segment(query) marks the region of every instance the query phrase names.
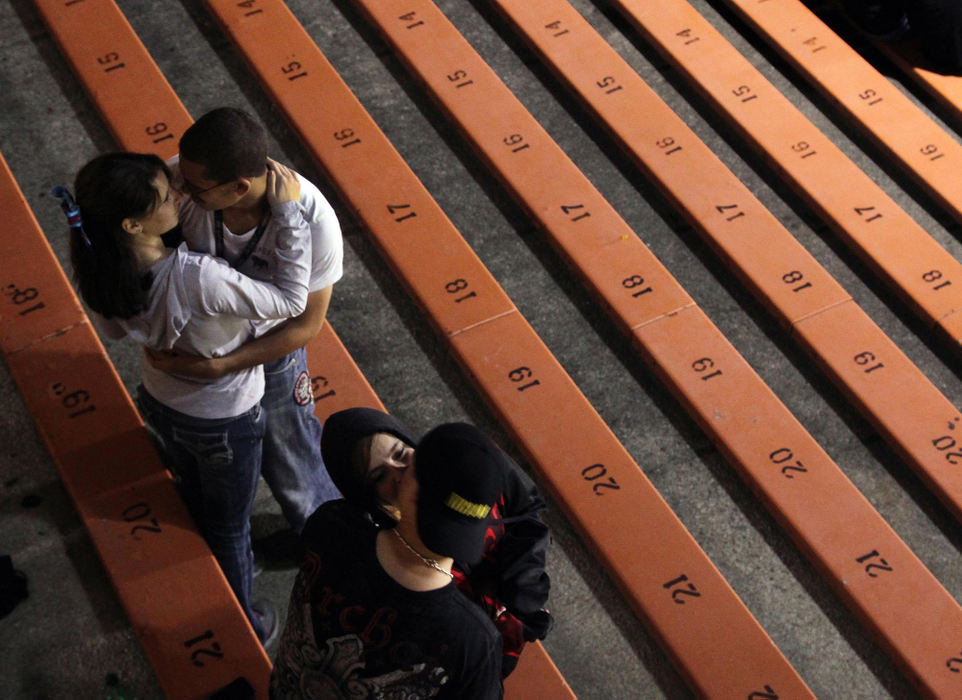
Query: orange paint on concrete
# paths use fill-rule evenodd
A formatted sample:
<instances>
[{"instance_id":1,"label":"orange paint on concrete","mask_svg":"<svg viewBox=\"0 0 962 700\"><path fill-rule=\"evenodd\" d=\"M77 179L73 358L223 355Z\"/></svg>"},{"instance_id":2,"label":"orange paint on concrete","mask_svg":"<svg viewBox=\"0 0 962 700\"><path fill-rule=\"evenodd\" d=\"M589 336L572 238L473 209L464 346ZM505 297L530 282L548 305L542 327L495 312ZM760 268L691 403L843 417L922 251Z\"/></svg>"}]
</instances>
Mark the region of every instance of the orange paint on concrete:
<instances>
[{"instance_id":1,"label":"orange paint on concrete","mask_svg":"<svg viewBox=\"0 0 962 700\"><path fill-rule=\"evenodd\" d=\"M358 0L359 5L466 136L483 161L537 220L596 292L606 281L587 276L580 260L590 260L593 250L572 254L566 246L570 231L557 217L558 192L563 192L568 202L592 202L590 217L615 216L580 173L433 4L426 2L386 3ZM648 359L688 401L695 414L779 518L790 519L798 543L837 584L846 578L843 568L827 566L833 557L846 557L840 547L823 551L820 527L808 523L812 510L796 513L794 495L783 486L794 473L773 468L771 453L783 457L778 447L761 456L754 441L768 428L767 439L786 439L815 448L833 478L839 500L835 514L844 514L848 503L864 514L864 525L881 536L894 536L879 516L696 306L689 304L634 328ZM712 241L729 260L739 262L738 271L773 306L786 308L785 326L852 302L841 288L732 176L710 177L699 167L668 172L669 196L690 202L698 225L713 232ZM934 664L913 653L913 640L888 624L899 615L877 605L871 609L878 619L861 616L870 629L888 635L883 642L910 677L923 676L922 687L938 686ZM510 4L513 13L544 11L530 26L547 42L577 33L576 13L563 3ZM458 355L479 384L496 386L489 400L509 402L497 411L510 419L533 400L516 397L497 374L485 382L471 356L462 350ZM681 141L658 144L654 129L679 127L681 121L660 124L646 104L619 125L639 129L638 122L651 122L649 159L665 158ZM571 65L592 65L606 77L589 83L586 71L579 73L587 89L612 88L622 84L603 66L592 63L583 43L571 51ZM485 333L488 346L510 352L491 330L515 321L506 316L455 337L455 347ZM527 361L514 370L521 386L546 395L545 403L556 405L560 399L541 387L538 370ZM445 67L456 64L469 85L454 87ZM726 387L717 402L692 400L692 385L702 400L716 386ZM945 590L928 574L934 600L945 604ZM679 347L709 354L686 359L681 373ZM672 328L672 342L661 347L656 340L665 329ZM898 549L921 571L923 566L901 542ZM846 595L842 596L856 611L869 602ZM810 282L815 293L807 298L794 289ZM911 399L911 388L897 382L888 388L902 387L902 398ZM587 538L599 552L609 541ZM712 348L729 373L725 376L711 355ZM698 153L696 139L686 139L690 151ZM962 623L962 610L956 610L953 624ZM725 426L719 426L718 415L731 417ZM585 219L584 236L590 236L590 219ZM644 261L624 251L625 259ZM638 99L637 91L622 103ZM710 191L712 200L697 191Z\"/></svg>"},{"instance_id":2,"label":"orange paint on concrete","mask_svg":"<svg viewBox=\"0 0 962 700\"><path fill-rule=\"evenodd\" d=\"M689 220L786 327L805 327L803 345L840 388L939 496L956 516L962 521L962 481L947 474L943 457L923 437L942 428L945 416L955 413L954 407L855 303L830 275L762 205L581 16L565 0L542 0L537 3L520 4L495 1L556 73L619 140L625 149L680 207ZM831 359L859 334L872 336L871 345L887 358L886 371L872 373L870 382L864 382L862 370L831 372ZM916 280L937 292L951 292L951 282L940 273L929 271ZM481 129L467 114L462 123ZM613 77L609 80L594 80L599 73ZM836 323L844 312L845 323Z\"/></svg>"},{"instance_id":3,"label":"orange paint on concrete","mask_svg":"<svg viewBox=\"0 0 962 700\"><path fill-rule=\"evenodd\" d=\"M570 518L587 528L588 540L641 615L650 622L673 656L689 660L679 665L696 687L711 688L715 682L748 694L765 686L768 677L784 688L805 688L800 680L638 468L520 315L510 307L452 332L450 324L436 323L449 336L455 356L532 460L543 485L562 503ZM422 187L285 6L279 2L262 2L256 15L249 16L234 2L208 3L277 104L282 109L354 211L364 220L381 249L390 256L389 243L399 222L383 215L385 203L409 202L395 197L394 192L410 193L411 200ZM428 267L447 269L446 250L460 250L462 238L447 220L422 238L421 267L392 264L408 288L417 291ZM653 518L665 524L657 529L657 549L669 538L678 545L666 548L668 556L683 557L684 571L662 569L644 586L636 572L642 575L649 552L625 534L648 530ZM684 570L694 571L718 606L684 605L665 584L685 575ZM720 642L745 657L744 674L732 674L731 665L704 658L705 649ZM666 307L651 307L636 318L639 324L692 302L678 287ZM578 444L572 444L570 431L561 433L545 427L544 414L578 421ZM589 250L597 254L624 241L620 234L591 238ZM562 200L553 203L553 211L572 220L582 212L575 206L586 202ZM458 275L469 282L488 273L476 259ZM279 63L269 46L281 42L297 66ZM629 287L621 283L628 276L619 260L619 277L611 277L611 288L624 296ZM348 127L360 143L346 147L335 137ZM646 493L650 507L641 508L622 496ZM500 138L503 146L516 147L522 144L508 135ZM625 249L645 248L633 235L634 242ZM344 153L363 144L350 158ZM332 106L318 113L316 104ZM391 178L370 175L387 171Z\"/></svg>"},{"instance_id":4,"label":"orange paint on concrete","mask_svg":"<svg viewBox=\"0 0 962 700\"><path fill-rule=\"evenodd\" d=\"M962 164L962 145L949 135L882 74L831 30L820 18L798 0L781 0L777 3L740 0L725 0L744 20L823 95L829 104L837 107L857 128L868 136L919 185L957 219L962 219L962 180L957 176Z\"/></svg>"},{"instance_id":5,"label":"orange paint on concrete","mask_svg":"<svg viewBox=\"0 0 962 700\"><path fill-rule=\"evenodd\" d=\"M165 158L175 154L177 141L192 120L112 0L64 6L60 3L38 0L39 9L119 142L130 151L152 151ZM328 322L307 346L316 413L322 421L333 412L356 405L384 408ZM199 621L196 615L181 622L157 617L155 609L127 601L126 611L135 627L149 630L142 638L149 657L168 694L177 697L200 696L196 676L202 676L208 689L220 687L194 669L212 667L211 662L199 667L192 659L192 672L184 674L182 668L168 678L171 660L184 657L180 636ZM232 596L229 605L222 606L215 623L231 640L236 652L217 657L219 669L249 669L259 697L265 697L269 663ZM65 479L74 497L127 482L113 480L124 463L105 463L100 441L73 448L66 459L80 479ZM540 643L528 645L521 668L514 672L510 686L518 692L537 687L552 694L546 697L569 697L572 693ZM124 454L134 459L146 445L141 426L109 436L112 454ZM474 276L472 290L484 285L498 294L484 294L487 300L493 299L495 312L503 310L506 298L491 277ZM129 480L149 474L156 457L151 447L128 473ZM451 297L445 282L428 290L426 295L450 307ZM110 572L122 596L129 590L119 582L132 572L119 562ZM230 591L222 576L209 578L207 595L215 602L219 589ZM209 655L201 650L224 641L200 635L196 649L202 662ZM166 576L185 572L161 571L149 578L154 585L164 587ZM457 329L476 321L455 312L450 326ZM397 219L406 215L402 200L385 207ZM71 28L80 20L95 28L80 38ZM342 129L336 136L342 147L350 140ZM166 620L163 636L156 627L158 619ZM73 302L82 321L84 315L71 292ZM142 97L148 91L151 96L148 108ZM184 535L199 537L184 525ZM400 250L417 242L401 241ZM7 189L1 189L0 196L7 197ZM51 252L52 263L60 270Z\"/></svg>"},{"instance_id":6,"label":"orange paint on concrete","mask_svg":"<svg viewBox=\"0 0 962 700\"><path fill-rule=\"evenodd\" d=\"M3 214L7 231L19 233L0 237L0 346L7 355L18 352L35 342L71 326L85 321L86 317L46 238L40 233L39 224L29 208L4 159L0 155L0 210ZM65 222L61 233L67 236L67 227Z\"/></svg>"},{"instance_id":7,"label":"orange paint on concrete","mask_svg":"<svg viewBox=\"0 0 962 700\"><path fill-rule=\"evenodd\" d=\"M614 5L679 71L682 76L706 98L732 127L791 185L799 195L927 325L939 331L946 329L938 321L962 307L962 264L943 248L799 111L708 22L684 0L617 0ZM957 280L954 284L941 287L931 280L933 270L943 280ZM952 336L951 343L957 345L959 338Z\"/></svg>"},{"instance_id":8,"label":"orange paint on concrete","mask_svg":"<svg viewBox=\"0 0 962 700\"><path fill-rule=\"evenodd\" d=\"M81 2L65 2L61 0L34 0L37 8L73 69L102 113L109 128L118 142L127 150L138 152L153 152L166 159L176 154L180 137L192 121L189 115L174 94L166 80L113 0L85 0ZM145 103L145 94L149 89L150 101Z\"/></svg>"}]
</instances>

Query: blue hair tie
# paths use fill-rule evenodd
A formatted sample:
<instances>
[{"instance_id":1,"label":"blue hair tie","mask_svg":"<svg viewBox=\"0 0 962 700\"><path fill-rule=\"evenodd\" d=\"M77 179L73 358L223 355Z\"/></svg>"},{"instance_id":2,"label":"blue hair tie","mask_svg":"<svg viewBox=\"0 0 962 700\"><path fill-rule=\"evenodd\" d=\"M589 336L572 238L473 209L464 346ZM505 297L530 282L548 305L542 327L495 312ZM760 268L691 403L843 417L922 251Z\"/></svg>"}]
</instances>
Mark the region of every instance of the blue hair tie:
<instances>
[{"instance_id":1,"label":"blue hair tie","mask_svg":"<svg viewBox=\"0 0 962 700\"><path fill-rule=\"evenodd\" d=\"M78 230L84 242L88 248L92 248L92 242L84 230L80 210L69 191L65 186L59 185L50 190L51 195L60 199L61 208L66 216L69 227Z\"/></svg>"}]
</instances>

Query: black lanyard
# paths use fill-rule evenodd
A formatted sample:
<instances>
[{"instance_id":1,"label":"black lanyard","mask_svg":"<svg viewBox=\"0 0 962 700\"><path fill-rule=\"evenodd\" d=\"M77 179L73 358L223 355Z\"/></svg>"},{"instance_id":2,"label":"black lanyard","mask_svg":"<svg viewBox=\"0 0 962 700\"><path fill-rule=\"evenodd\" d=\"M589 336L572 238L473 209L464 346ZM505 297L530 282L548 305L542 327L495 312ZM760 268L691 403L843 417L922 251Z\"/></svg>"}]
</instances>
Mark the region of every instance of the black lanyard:
<instances>
[{"instance_id":1,"label":"black lanyard","mask_svg":"<svg viewBox=\"0 0 962 700\"><path fill-rule=\"evenodd\" d=\"M235 269L240 269L243 264L248 260L263 236L270 218L270 212L266 212L259 223L255 232L235 262L229 264ZM224 230L222 210L215 210L214 215L215 255L220 258L225 259L224 240Z\"/></svg>"}]
</instances>

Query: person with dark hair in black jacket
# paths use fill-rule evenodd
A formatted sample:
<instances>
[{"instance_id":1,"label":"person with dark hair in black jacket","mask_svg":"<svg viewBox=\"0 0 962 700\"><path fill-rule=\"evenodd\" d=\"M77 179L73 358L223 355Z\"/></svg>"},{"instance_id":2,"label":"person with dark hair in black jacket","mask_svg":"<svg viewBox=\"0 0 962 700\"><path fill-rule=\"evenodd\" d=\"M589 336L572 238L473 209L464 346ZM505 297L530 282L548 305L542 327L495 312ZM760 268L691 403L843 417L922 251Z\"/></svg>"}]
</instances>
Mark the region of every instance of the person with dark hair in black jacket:
<instances>
[{"instance_id":1,"label":"person with dark hair in black jacket","mask_svg":"<svg viewBox=\"0 0 962 700\"><path fill-rule=\"evenodd\" d=\"M550 540L549 530L539 517L545 505L534 483L511 458L495 446L489 461L498 476L500 493L487 529L483 557L477 564L456 559L453 571L458 589L482 607L495 624L503 638L502 672L505 677L514 669L525 642L545 638L552 625L552 617L545 608L550 588L550 580L545 568L547 546ZM399 511L398 487L403 475L409 471L419 448L418 441L407 427L387 413L367 408L353 408L333 414L326 422L321 447L324 461L330 475L346 500L362 507L378 527L392 527L403 514Z\"/></svg>"}]
</instances>

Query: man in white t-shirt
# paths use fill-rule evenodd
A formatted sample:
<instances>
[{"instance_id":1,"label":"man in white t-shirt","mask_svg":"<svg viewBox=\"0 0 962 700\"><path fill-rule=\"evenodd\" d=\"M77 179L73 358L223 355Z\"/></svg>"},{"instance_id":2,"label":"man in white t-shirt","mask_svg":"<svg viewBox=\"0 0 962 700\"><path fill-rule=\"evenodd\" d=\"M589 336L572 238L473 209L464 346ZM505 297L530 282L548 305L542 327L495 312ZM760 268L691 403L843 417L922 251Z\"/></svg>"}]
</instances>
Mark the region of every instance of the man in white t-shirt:
<instances>
[{"instance_id":1,"label":"man in white t-shirt","mask_svg":"<svg viewBox=\"0 0 962 700\"><path fill-rule=\"evenodd\" d=\"M307 372L305 345L322 329L334 284L342 276L343 244L340 228L333 209L314 184L299 176L301 187L300 203L311 230L312 262L308 300L305 312L287 321L252 322L252 339L237 350L218 358L205 358L151 354L151 362L162 370L203 380L263 364L266 384L262 407L267 417L262 473L295 533L300 533L308 517L323 502L339 496L324 467L319 448L322 427L314 414L311 375ZM179 156L168 162L174 172L174 183L186 196L181 202L180 219L183 237L192 251L207 252L227 260L235 269L253 278L268 281L273 278L272 262L277 230L271 223L265 192L267 152L266 130L246 112L232 108L217 108L198 119L181 137Z\"/></svg>"}]
</instances>

